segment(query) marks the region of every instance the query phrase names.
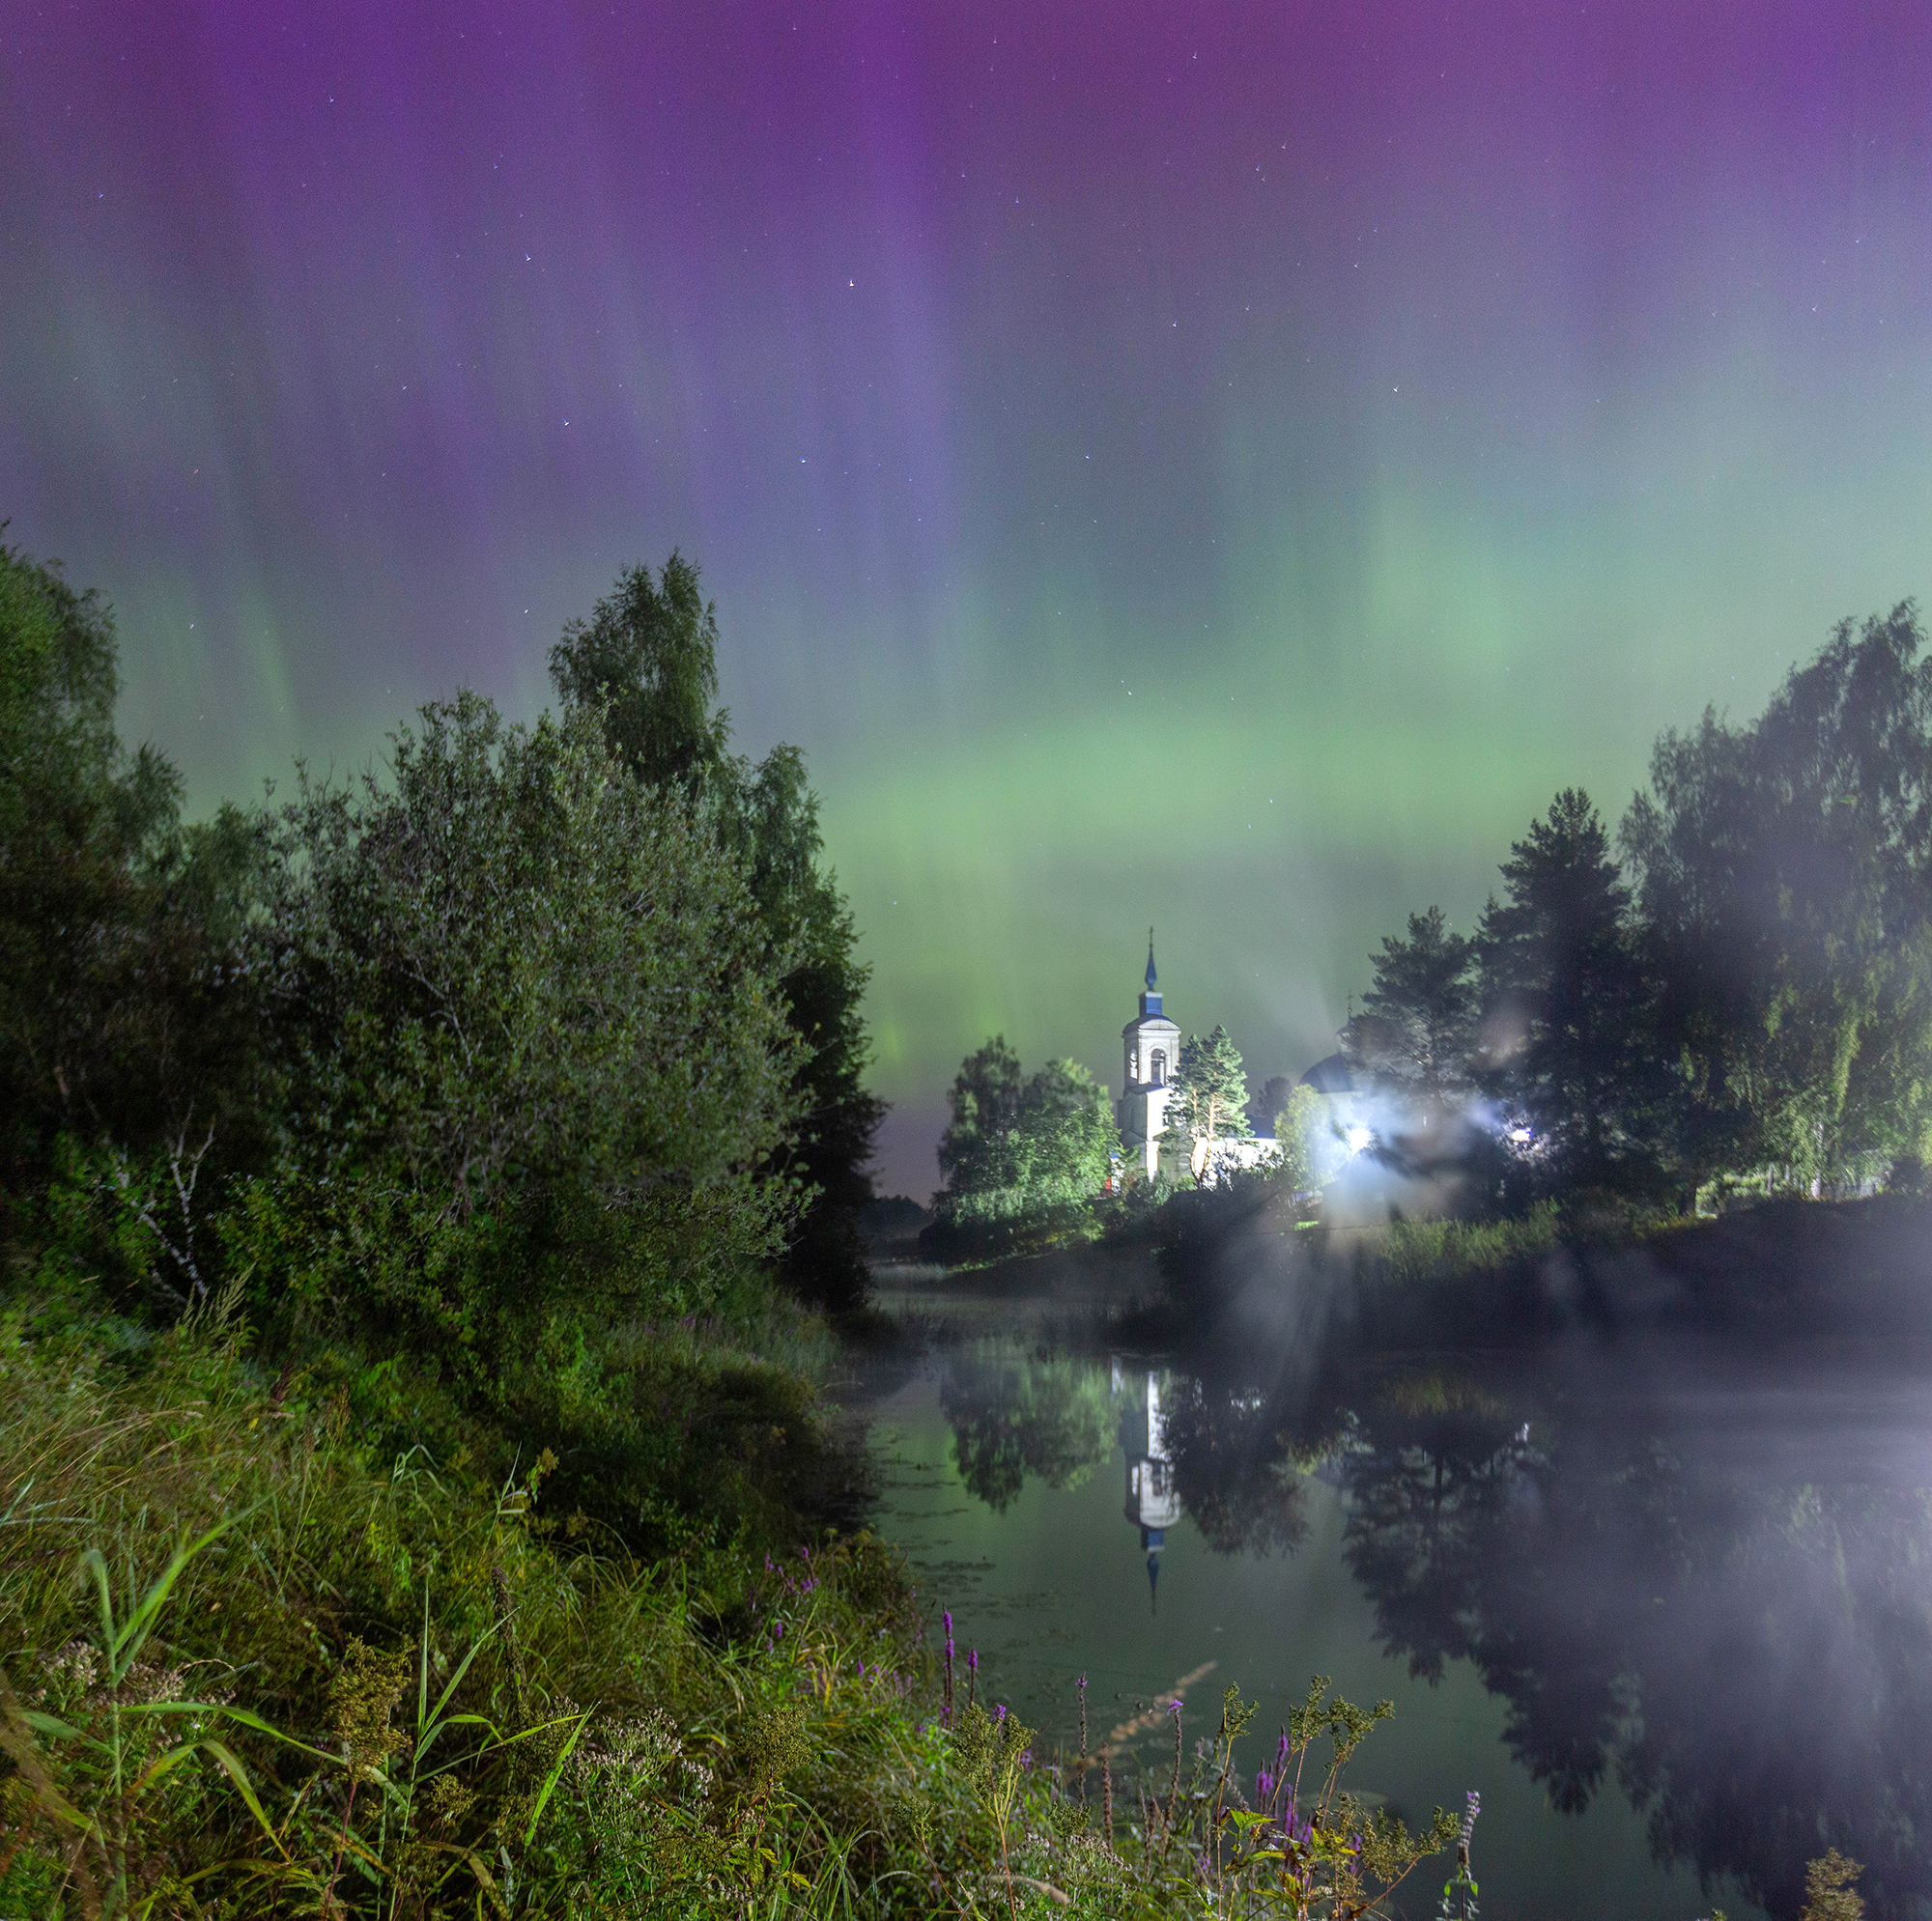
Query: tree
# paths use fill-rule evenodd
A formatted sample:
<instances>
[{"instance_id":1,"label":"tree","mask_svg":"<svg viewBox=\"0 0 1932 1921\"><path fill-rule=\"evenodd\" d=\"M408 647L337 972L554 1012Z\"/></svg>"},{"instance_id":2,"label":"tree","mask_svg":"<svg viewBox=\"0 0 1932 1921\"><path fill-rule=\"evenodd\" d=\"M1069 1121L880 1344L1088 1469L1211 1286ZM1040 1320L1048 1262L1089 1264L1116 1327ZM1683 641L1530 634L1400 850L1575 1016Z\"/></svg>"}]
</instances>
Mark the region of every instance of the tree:
<instances>
[{"instance_id":1,"label":"tree","mask_svg":"<svg viewBox=\"0 0 1932 1921\"><path fill-rule=\"evenodd\" d=\"M303 785L281 818L282 875L268 931L287 1062L294 1169L254 1214L292 1286L326 1286L355 1315L372 1316L491 1385L504 1357L543 1326L578 1322L592 1307L684 1312L708 1306L737 1261L770 1257L787 1227L788 1190L764 1174L795 1119L796 1040L776 987L792 954L772 955L741 867L681 805L634 781L610 760L593 715L505 727L489 702L468 693L421 709L419 726L395 736L390 784Z\"/></svg>"},{"instance_id":2,"label":"tree","mask_svg":"<svg viewBox=\"0 0 1932 1921\"><path fill-rule=\"evenodd\" d=\"M674 551L654 583L648 566L627 568L588 623L570 622L551 655L551 675L567 711L596 714L611 751L641 783L682 796L723 847L743 862L770 949L788 955L780 989L794 1032L804 1044L797 1070L798 1125L770 1164L771 1177L801 1187L808 1201L779 1264L795 1289L833 1307L854 1307L863 1297L867 1275L858 1213L874 1196L867 1166L884 1106L863 1087L870 1048L861 1006L870 971L856 959L856 929L835 877L822 869L818 805L798 749L781 744L755 766L729 751L729 715L712 706L717 692L715 606L702 600L697 567Z\"/></svg>"},{"instance_id":3,"label":"tree","mask_svg":"<svg viewBox=\"0 0 1932 1921\"><path fill-rule=\"evenodd\" d=\"M0 546L0 1166L8 1210L0 1234L33 1237L20 1213L44 1188L57 1158L89 1160L98 1180L138 1185L157 1157L187 1155L190 1129L208 1166L203 1197L259 1151L268 1121L258 987L240 946L262 872L259 823L226 807L210 824L183 826L178 774L151 746L129 754L114 731L118 644L111 613L95 592L77 593L57 570Z\"/></svg>"},{"instance_id":4,"label":"tree","mask_svg":"<svg viewBox=\"0 0 1932 1921\"><path fill-rule=\"evenodd\" d=\"M1478 1058L1491 1089L1525 1117L1554 1168L1573 1180L1609 1177L1613 1159L1632 1145L1624 1124L1634 1116L1631 1091L1645 1035L1644 985L1627 921L1631 902L1596 810L1582 790L1564 789L1501 867L1507 896L1485 911L1478 937L1483 1020Z\"/></svg>"},{"instance_id":5,"label":"tree","mask_svg":"<svg viewBox=\"0 0 1932 1921\"><path fill-rule=\"evenodd\" d=\"M1387 1088L1414 1097L1441 1099L1468 1087L1476 998L1473 977L1473 944L1449 928L1441 909L1432 905L1423 916L1409 915L1407 938L1383 937L1380 955L1372 957L1373 984L1363 997L1363 1011L1350 1019L1343 1036L1343 1051L1354 1070Z\"/></svg>"},{"instance_id":6,"label":"tree","mask_svg":"<svg viewBox=\"0 0 1932 1921\"><path fill-rule=\"evenodd\" d=\"M952 1118L937 1149L942 1179L948 1193L957 1195L1006 1185L1005 1143L1017 1117L1025 1076L1019 1059L1003 1035L995 1035L963 1060L948 1098Z\"/></svg>"},{"instance_id":7,"label":"tree","mask_svg":"<svg viewBox=\"0 0 1932 1921\"><path fill-rule=\"evenodd\" d=\"M946 1189L935 1201L955 1223L1017 1218L1084 1202L1101 1189L1118 1149L1118 1134L1104 1091L1082 1065L1069 1059L1050 1060L1028 1078L1004 1036L995 1036L964 1060L949 1096L952 1117L938 1150Z\"/></svg>"},{"instance_id":8,"label":"tree","mask_svg":"<svg viewBox=\"0 0 1932 1921\"><path fill-rule=\"evenodd\" d=\"M713 770L720 833L750 868L752 890L769 939L796 956L779 981L792 1030L804 1045L794 1086L800 1108L796 1129L772 1159L774 1177L796 1182L808 1199L780 1265L794 1290L833 1308L855 1308L864 1297L869 1272L859 1215L875 1195L867 1165L885 1106L863 1085L870 1047L861 1004L871 971L854 957L858 933L834 873L820 866L819 799L809 786L802 753L781 743L753 771L741 759L721 761Z\"/></svg>"},{"instance_id":9,"label":"tree","mask_svg":"<svg viewBox=\"0 0 1932 1921\"><path fill-rule=\"evenodd\" d=\"M128 756L115 734L112 713L118 692L117 644L111 615L95 593L77 594L59 574L12 550L0 549L0 1085L14 1154L42 1170L54 1134L65 1129L94 1139L126 1122L131 1106L150 1116L157 1089L140 1086L152 1037L144 1009L131 1000L159 908L159 881L177 845L181 783L173 769L151 749Z\"/></svg>"},{"instance_id":10,"label":"tree","mask_svg":"<svg viewBox=\"0 0 1932 1921\"><path fill-rule=\"evenodd\" d=\"M1290 1103L1296 1083L1288 1075L1275 1075L1269 1077L1258 1093L1252 1094L1248 1104L1248 1116L1251 1125L1257 1130L1273 1128L1276 1118Z\"/></svg>"},{"instance_id":11,"label":"tree","mask_svg":"<svg viewBox=\"0 0 1932 1921\"><path fill-rule=\"evenodd\" d=\"M727 751L728 715L712 709L717 691L715 605L702 600L698 570L674 550L654 583L648 565L634 565L621 571L612 593L596 603L590 621L570 620L550 656L551 677L565 704L603 711L605 736L613 753L645 784L697 792Z\"/></svg>"},{"instance_id":12,"label":"tree","mask_svg":"<svg viewBox=\"0 0 1932 1921\"><path fill-rule=\"evenodd\" d=\"M1247 1138L1251 1131L1245 1112L1249 1097L1241 1057L1221 1024L1205 1039L1190 1034L1182 1043L1166 1112L1168 1129L1187 1144L1190 1171L1198 1181L1208 1168L1215 1146L1222 1142Z\"/></svg>"},{"instance_id":13,"label":"tree","mask_svg":"<svg viewBox=\"0 0 1932 1921\"><path fill-rule=\"evenodd\" d=\"M1272 1123L1278 1146L1278 1172L1289 1188L1298 1191L1320 1188L1334 1176L1347 1155L1347 1146L1338 1136L1337 1125L1322 1095L1304 1084L1290 1086Z\"/></svg>"},{"instance_id":14,"label":"tree","mask_svg":"<svg viewBox=\"0 0 1932 1921\"><path fill-rule=\"evenodd\" d=\"M1084 1201L1097 1193L1106 1181L1119 1147L1118 1128L1105 1091L1083 1065L1069 1059L1050 1059L1031 1077L1021 1094L1016 1129L1017 1187L1048 1205Z\"/></svg>"},{"instance_id":15,"label":"tree","mask_svg":"<svg viewBox=\"0 0 1932 1921\"><path fill-rule=\"evenodd\" d=\"M1669 1116L1678 1158L1690 1185L1719 1170L1776 1166L1800 1182L1853 1177L1924 1155L1932 1128L1932 663L1918 658L1924 639L1914 606L1905 602L1886 616L1840 624L1814 661L1791 672L1762 717L1748 728L1726 725L1708 710L1692 734L1664 733L1653 753L1649 792L1634 797L1621 834L1638 880L1651 966L1660 987L1660 1041L1677 1069Z\"/></svg>"}]
</instances>

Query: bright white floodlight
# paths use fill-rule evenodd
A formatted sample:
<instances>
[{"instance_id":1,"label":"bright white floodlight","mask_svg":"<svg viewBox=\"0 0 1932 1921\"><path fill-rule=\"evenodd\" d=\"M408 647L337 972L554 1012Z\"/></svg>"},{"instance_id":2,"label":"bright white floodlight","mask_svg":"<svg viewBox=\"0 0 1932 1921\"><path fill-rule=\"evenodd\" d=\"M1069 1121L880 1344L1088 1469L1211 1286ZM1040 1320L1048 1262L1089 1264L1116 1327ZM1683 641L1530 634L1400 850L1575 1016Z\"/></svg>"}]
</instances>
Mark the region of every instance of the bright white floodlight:
<instances>
[{"instance_id":1,"label":"bright white floodlight","mask_svg":"<svg viewBox=\"0 0 1932 1921\"><path fill-rule=\"evenodd\" d=\"M1348 1148L1351 1154L1358 1154L1368 1145L1372 1138L1371 1130L1360 1125L1348 1128L1346 1137Z\"/></svg>"}]
</instances>

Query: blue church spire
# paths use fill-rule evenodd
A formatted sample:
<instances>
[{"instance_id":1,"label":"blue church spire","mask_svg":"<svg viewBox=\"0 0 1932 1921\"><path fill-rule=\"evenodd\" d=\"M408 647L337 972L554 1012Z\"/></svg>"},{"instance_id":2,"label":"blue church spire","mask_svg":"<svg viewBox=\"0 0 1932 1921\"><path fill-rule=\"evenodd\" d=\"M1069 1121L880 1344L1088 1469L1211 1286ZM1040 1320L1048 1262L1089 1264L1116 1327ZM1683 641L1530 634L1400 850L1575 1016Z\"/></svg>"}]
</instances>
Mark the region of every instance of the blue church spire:
<instances>
[{"instance_id":1,"label":"blue church spire","mask_svg":"<svg viewBox=\"0 0 1932 1921\"><path fill-rule=\"evenodd\" d=\"M1162 1014L1162 998L1158 990L1153 948L1153 930L1151 925L1148 962L1145 976L1145 990L1140 998L1140 1011L1142 1018Z\"/></svg>"}]
</instances>

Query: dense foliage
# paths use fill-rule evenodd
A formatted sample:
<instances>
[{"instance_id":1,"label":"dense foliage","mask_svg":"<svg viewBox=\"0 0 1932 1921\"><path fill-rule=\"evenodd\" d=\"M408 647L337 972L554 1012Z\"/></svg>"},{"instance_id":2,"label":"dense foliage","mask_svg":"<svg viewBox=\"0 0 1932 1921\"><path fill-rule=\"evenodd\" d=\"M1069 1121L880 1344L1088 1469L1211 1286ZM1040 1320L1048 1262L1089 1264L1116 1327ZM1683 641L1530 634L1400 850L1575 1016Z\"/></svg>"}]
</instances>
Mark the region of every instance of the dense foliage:
<instances>
[{"instance_id":1,"label":"dense foliage","mask_svg":"<svg viewBox=\"0 0 1932 1921\"><path fill-rule=\"evenodd\" d=\"M856 1298L856 1216L877 1107L859 1083L866 1051L850 915L819 858L816 807L796 750L781 747L756 770L729 758L724 716L713 713L715 623L685 562L633 575L556 650L564 716L514 727L473 693L429 705L394 737L384 765L350 780L299 777L289 802L184 825L178 776L152 749L130 755L115 737L116 640L106 607L11 549L0 552L0 1061L4 1288L43 1328L99 1316L140 1331L240 1301L270 1370L352 1383L374 1441L487 1455L553 1446L586 1510L641 1547L663 1536L661 1423L681 1403L654 1362L666 1322L696 1314L755 1318L768 1274L820 1298ZM726 1385L711 1384L722 1432L734 1427ZM797 1441L790 1413L763 1425Z\"/></svg>"},{"instance_id":2,"label":"dense foliage","mask_svg":"<svg viewBox=\"0 0 1932 1921\"><path fill-rule=\"evenodd\" d=\"M114 735L115 636L107 610L44 565L0 551L0 1089L5 1091L5 1228L15 1270L89 1275L163 1320L238 1275L267 1338L406 1341L413 1361L493 1387L517 1358L593 1340L600 1315L702 1312L760 1265L779 1263L806 1294L848 1303L861 1292L856 1220L879 1105L862 1088L866 1044L850 912L820 862L816 807L796 750L780 747L755 770L728 755L725 717L713 711L715 620L687 563L638 571L555 650L564 717L515 728L472 693L431 706L395 736L386 767L347 782L300 779L293 803L183 825L178 776L151 748L129 755Z\"/></svg>"},{"instance_id":3,"label":"dense foliage","mask_svg":"<svg viewBox=\"0 0 1932 1921\"><path fill-rule=\"evenodd\" d=\"M964 1060L949 1095L951 1119L938 1151L945 1188L936 1201L943 1220L963 1225L1020 1220L1084 1204L1100 1192L1119 1154L1119 1133L1104 1091L1082 1065L1070 1059L1050 1060L1029 1076L1003 1036L995 1036Z\"/></svg>"},{"instance_id":4,"label":"dense foliage","mask_svg":"<svg viewBox=\"0 0 1932 1921\"><path fill-rule=\"evenodd\" d=\"M92 1154L83 1181L121 1191L132 1215L154 1210L153 1173L161 1162L209 1161L212 1178L261 1152L268 1124L259 985L242 939L261 863L260 824L230 807L206 826L183 826L179 777L152 748L128 755L113 730L118 677L112 618L95 594L77 594L55 570L0 547L0 1234L15 1249L37 1245L48 1233L48 1191ZM90 1257L118 1274L127 1268L115 1248L93 1246Z\"/></svg>"},{"instance_id":5,"label":"dense foliage","mask_svg":"<svg viewBox=\"0 0 1932 1921\"><path fill-rule=\"evenodd\" d=\"M1585 794L1565 789L1502 865L1503 891L1465 939L1433 907L1373 958L1374 983L1343 1039L1358 1077L1385 1101L1390 1135L1447 1104L1477 1112L1477 1187L1492 1200L1594 1187L1690 1205L1699 1191L1738 1184L1825 1192L1917 1180L1932 1141L1932 667L1916 609L1908 603L1857 628L1843 622L1814 661L1792 671L1761 718L1739 727L1709 712L1690 734L1665 733L1614 841Z\"/></svg>"},{"instance_id":6,"label":"dense foliage","mask_svg":"<svg viewBox=\"0 0 1932 1921\"><path fill-rule=\"evenodd\" d=\"M593 721L505 728L488 704L467 693L397 735L387 780L303 790L277 821L275 881L254 946L264 955L286 1091L286 1150L272 1174L245 1185L230 1237L266 1310L270 1278L310 1319L410 1344L494 1388L517 1353L579 1345L616 1312L681 1313L711 1307L740 1265L777 1253L791 1199L764 1174L792 1116L793 1039L765 963L766 946L745 873L710 837L611 764Z\"/></svg>"},{"instance_id":7,"label":"dense foliage","mask_svg":"<svg viewBox=\"0 0 1932 1921\"><path fill-rule=\"evenodd\" d=\"M855 960L856 931L835 878L821 868L817 802L797 749L780 744L756 766L729 751L729 715L716 707L716 608L702 599L696 567L674 551L654 581L648 567L628 568L587 622L571 622L551 656L552 678L569 713L597 716L611 753L648 789L683 800L693 820L746 868L781 1003L799 1046L792 1076L798 1119L775 1156L774 1169L798 1186L802 1206L782 1257L785 1276L800 1292L830 1307L852 1307L864 1297L865 1268L858 1216L874 1195L867 1167L883 1107L863 1086L868 1047L861 1006L870 970Z\"/></svg>"},{"instance_id":8,"label":"dense foliage","mask_svg":"<svg viewBox=\"0 0 1932 1921\"><path fill-rule=\"evenodd\" d=\"M1251 1131L1246 1113L1249 1097L1242 1058L1223 1025L1218 1024L1207 1037L1189 1034L1181 1044L1173 1077L1162 1147L1183 1161L1187 1174L1197 1180L1207 1174L1222 1144L1247 1137Z\"/></svg>"}]
</instances>

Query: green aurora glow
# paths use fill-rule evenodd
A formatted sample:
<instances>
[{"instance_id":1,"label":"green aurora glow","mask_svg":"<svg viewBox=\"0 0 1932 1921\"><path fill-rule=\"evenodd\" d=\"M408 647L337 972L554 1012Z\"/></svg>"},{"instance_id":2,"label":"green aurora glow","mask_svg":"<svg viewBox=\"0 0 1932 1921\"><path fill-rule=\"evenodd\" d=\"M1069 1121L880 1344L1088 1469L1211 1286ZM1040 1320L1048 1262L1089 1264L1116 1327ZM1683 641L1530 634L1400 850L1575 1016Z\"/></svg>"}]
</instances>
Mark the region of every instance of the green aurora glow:
<instances>
[{"instance_id":1,"label":"green aurora glow","mask_svg":"<svg viewBox=\"0 0 1932 1921\"><path fill-rule=\"evenodd\" d=\"M546 22L408 8L400 34L358 0L334 14L167 22L127 6L14 23L0 74L0 168L16 186L0 277L0 516L117 603L127 656L126 726L182 763L197 804L371 754L412 704L470 682L524 717L543 703L546 648L630 560L694 553L721 609L724 688L743 749L804 748L870 963L889 1186L926 1190L945 1087L961 1054L999 1029L1029 1058L1070 1052L1110 1081L1152 920L1171 1010L1189 1029L1226 1020L1259 1077L1326 1053L1378 936L1434 899L1467 926L1513 837L1568 782L1618 816L1660 731L1714 704L1748 715L1831 625L1932 587L1932 215L1926 204L1932 55L1911 9L1709 8L1479 6L1455 19L1378 4L1345 36L1277 8L1203 16L1009 7L903 14L690 9L654 28L567 8Z\"/></svg>"}]
</instances>

